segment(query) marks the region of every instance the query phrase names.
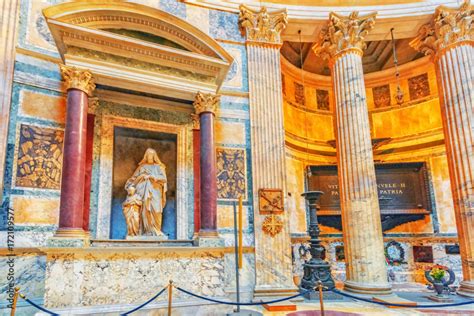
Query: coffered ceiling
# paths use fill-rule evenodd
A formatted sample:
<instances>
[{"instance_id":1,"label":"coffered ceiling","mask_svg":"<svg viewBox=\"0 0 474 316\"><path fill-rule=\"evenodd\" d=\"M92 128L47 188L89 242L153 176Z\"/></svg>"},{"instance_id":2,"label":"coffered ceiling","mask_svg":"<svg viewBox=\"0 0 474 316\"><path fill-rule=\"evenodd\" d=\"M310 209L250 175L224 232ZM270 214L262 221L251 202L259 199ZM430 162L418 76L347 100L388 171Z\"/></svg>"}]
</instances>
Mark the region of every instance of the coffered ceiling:
<instances>
[{"instance_id":1,"label":"coffered ceiling","mask_svg":"<svg viewBox=\"0 0 474 316\"><path fill-rule=\"evenodd\" d=\"M299 42L285 41L281 49L281 54L291 63L300 68L303 63L303 69L309 72L324 75L330 75L327 61L315 55L311 47L315 44L310 42ZM387 69L394 66L393 59L393 47L390 40L377 40L367 42L367 47L363 56L363 61L364 73L368 73ZM408 45L412 38L395 39L395 44L399 65L409 62L423 56Z\"/></svg>"}]
</instances>

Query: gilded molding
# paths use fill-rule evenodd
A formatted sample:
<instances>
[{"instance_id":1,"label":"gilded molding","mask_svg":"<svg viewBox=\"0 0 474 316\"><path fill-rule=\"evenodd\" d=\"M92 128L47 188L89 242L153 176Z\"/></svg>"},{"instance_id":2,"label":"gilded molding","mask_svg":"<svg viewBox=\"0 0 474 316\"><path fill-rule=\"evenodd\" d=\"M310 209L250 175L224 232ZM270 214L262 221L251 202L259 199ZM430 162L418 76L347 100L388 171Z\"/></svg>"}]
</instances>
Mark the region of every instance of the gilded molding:
<instances>
[{"instance_id":1,"label":"gilded molding","mask_svg":"<svg viewBox=\"0 0 474 316\"><path fill-rule=\"evenodd\" d=\"M281 31L285 29L288 23L287 16L287 10L285 9L280 10L269 13L266 7L262 7L259 11L253 10L242 4L239 7L240 12L238 21L240 30L242 34L247 36L247 40L251 42L265 44L273 44L282 45L281 36Z\"/></svg>"},{"instance_id":2,"label":"gilded molding","mask_svg":"<svg viewBox=\"0 0 474 316\"><path fill-rule=\"evenodd\" d=\"M220 96L219 95L209 94L205 94L199 91L196 95L193 105L195 109L196 114L199 115L202 113L206 112L210 112L214 114L215 114L218 104L220 100Z\"/></svg>"},{"instance_id":3,"label":"gilded molding","mask_svg":"<svg viewBox=\"0 0 474 316\"><path fill-rule=\"evenodd\" d=\"M60 71L66 85L66 90L73 89L77 89L85 92L88 96L92 96L92 93L96 86L95 85L94 79L91 72L87 70L82 70L75 67L68 66L64 65L60 65Z\"/></svg>"},{"instance_id":4,"label":"gilded molding","mask_svg":"<svg viewBox=\"0 0 474 316\"><path fill-rule=\"evenodd\" d=\"M329 18L329 22L327 28L320 33L320 39L312 48L315 54L327 59L333 58L347 50L357 51L362 55L364 49L366 48L365 37L375 24L376 12L363 16L359 16L359 11L354 11L348 17L331 12Z\"/></svg>"},{"instance_id":5,"label":"gilded molding","mask_svg":"<svg viewBox=\"0 0 474 316\"><path fill-rule=\"evenodd\" d=\"M410 42L410 46L426 55L434 55L443 51L448 48L463 42L472 42L474 39L474 31L472 27L472 22L474 15L474 10L469 0L463 2L459 8L450 8L443 6L439 6L436 10L430 23L423 25L420 29L416 38Z\"/></svg>"}]
</instances>

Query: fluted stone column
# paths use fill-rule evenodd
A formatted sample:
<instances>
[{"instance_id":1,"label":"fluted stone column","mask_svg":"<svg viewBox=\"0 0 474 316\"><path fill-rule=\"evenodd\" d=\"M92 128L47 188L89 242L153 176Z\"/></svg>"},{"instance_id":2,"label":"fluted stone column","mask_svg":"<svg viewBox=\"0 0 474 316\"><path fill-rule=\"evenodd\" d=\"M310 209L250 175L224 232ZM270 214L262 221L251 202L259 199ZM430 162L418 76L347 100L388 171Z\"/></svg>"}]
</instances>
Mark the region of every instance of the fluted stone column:
<instances>
[{"instance_id":1,"label":"fluted stone column","mask_svg":"<svg viewBox=\"0 0 474 316\"><path fill-rule=\"evenodd\" d=\"M200 219L199 242L199 246L222 246L222 240L219 240L217 230L217 189L216 166L216 161L214 123L215 114L220 97L212 94L204 94L199 92L196 96L194 103L195 113L199 115L200 123Z\"/></svg>"},{"instance_id":2,"label":"fluted stone column","mask_svg":"<svg viewBox=\"0 0 474 316\"><path fill-rule=\"evenodd\" d=\"M276 215L283 223L282 231L273 236L263 231L263 224L268 215L259 213L259 202L258 193L260 189L279 189L283 191L283 200L285 196L286 179L282 90L279 50L281 46L280 32L287 26L286 11L280 11L268 13L264 6L258 13L241 4L239 22L241 30L247 36L247 48L248 64L252 153L252 161L254 208L256 277L255 296L268 296L285 295L296 290L292 277L291 242L288 221L289 217L287 209L280 214Z\"/></svg>"},{"instance_id":3,"label":"fluted stone column","mask_svg":"<svg viewBox=\"0 0 474 316\"><path fill-rule=\"evenodd\" d=\"M418 36L410 45L427 54L431 55L436 66L440 101L449 170L462 263L463 277L458 293L464 295L474 297L474 192L473 188L474 176L474 159L473 155L474 133L474 38L472 26L472 21L474 13L473 8L468 2L464 2L459 9L452 9L441 6L435 12L432 22L422 27Z\"/></svg>"},{"instance_id":4,"label":"fluted stone column","mask_svg":"<svg viewBox=\"0 0 474 316\"><path fill-rule=\"evenodd\" d=\"M353 292L368 294L391 294L391 287L387 279L381 221L371 141L370 130L362 63L363 48L365 49L364 37L372 28L375 22L375 14L359 17L357 12L353 12L347 17L331 13L327 32L323 34L322 40L313 47L315 53L330 60L335 102L336 136L338 171L346 265L346 280L344 286L345 290Z\"/></svg>"},{"instance_id":5,"label":"fluted stone column","mask_svg":"<svg viewBox=\"0 0 474 316\"><path fill-rule=\"evenodd\" d=\"M81 238L85 238L86 234L83 228L84 221L83 217L84 207L84 193L86 169L86 150L88 99L95 87L94 80L90 72L72 67L61 65L60 69L67 91L67 108L65 132L61 189L59 227L54 237Z\"/></svg>"}]
</instances>

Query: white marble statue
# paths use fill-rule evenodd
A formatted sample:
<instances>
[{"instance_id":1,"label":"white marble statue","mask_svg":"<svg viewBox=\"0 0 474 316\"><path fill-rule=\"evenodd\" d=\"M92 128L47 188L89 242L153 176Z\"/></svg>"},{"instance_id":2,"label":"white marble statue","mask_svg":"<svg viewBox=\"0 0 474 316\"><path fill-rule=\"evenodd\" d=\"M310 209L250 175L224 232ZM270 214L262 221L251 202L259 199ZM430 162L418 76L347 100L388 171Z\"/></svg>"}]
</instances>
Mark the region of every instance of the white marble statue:
<instances>
[{"instance_id":1,"label":"white marble statue","mask_svg":"<svg viewBox=\"0 0 474 316\"><path fill-rule=\"evenodd\" d=\"M167 181L165 167L154 149L148 148L145 153L143 158L131 178L127 180L125 187L129 195L123 205L123 209L127 224L128 236L152 236L165 237L162 231L162 216L166 201ZM132 234L136 231L134 216L135 212L131 208L139 209L139 229L136 235ZM136 196L140 197L142 203L138 203Z\"/></svg>"}]
</instances>

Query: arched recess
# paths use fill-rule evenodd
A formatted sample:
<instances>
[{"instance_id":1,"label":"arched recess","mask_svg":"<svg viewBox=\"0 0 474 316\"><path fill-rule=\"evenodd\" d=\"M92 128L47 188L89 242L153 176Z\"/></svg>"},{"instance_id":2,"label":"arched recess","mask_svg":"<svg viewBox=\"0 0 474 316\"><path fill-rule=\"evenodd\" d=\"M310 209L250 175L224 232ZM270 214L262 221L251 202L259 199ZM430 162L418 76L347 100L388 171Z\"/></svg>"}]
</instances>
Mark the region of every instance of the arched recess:
<instances>
[{"instance_id":1,"label":"arched recess","mask_svg":"<svg viewBox=\"0 0 474 316\"><path fill-rule=\"evenodd\" d=\"M216 93L222 84L233 59L216 41L192 25L170 14L157 9L134 3L109 1L81 1L60 4L44 9L43 13L53 36L62 59L66 64L89 69L93 72L98 84L120 88L145 92L183 100L193 100L197 91Z\"/></svg>"}]
</instances>

